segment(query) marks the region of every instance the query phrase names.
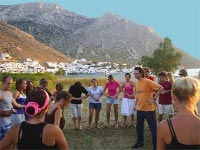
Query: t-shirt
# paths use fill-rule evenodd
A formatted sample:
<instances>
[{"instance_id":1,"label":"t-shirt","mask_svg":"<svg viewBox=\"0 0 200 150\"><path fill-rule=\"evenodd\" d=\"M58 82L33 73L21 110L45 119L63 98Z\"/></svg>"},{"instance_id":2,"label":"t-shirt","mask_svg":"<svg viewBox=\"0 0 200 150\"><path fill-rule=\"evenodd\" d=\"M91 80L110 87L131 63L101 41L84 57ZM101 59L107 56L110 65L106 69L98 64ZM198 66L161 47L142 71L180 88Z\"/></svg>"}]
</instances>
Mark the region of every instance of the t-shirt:
<instances>
[{"instance_id":1,"label":"t-shirt","mask_svg":"<svg viewBox=\"0 0 200 150\"><path fill-rule=\"evenodd\" d=\"M107 81L106 86L108 89L108 94L109 96L113 96L116 95L117 91L118 86L119 88L119 83L115 81L113 82L108 82Z\"/></svg>"},{"instance_id":2,"label":"t-shirt","mask_svg":"<svg viewBox=\"0 0 200 150\"><path fill-rule=\"evenodd\" d=\"M72 95L72 97L79 98L80 98L82 93L86 94L87 96L88 92L83 86L77 87L75 85L71 85L73 86L70 86L69 91ZM82 102L82 100L74 100L72 99L71 103L74 104L81 104Z\"/></svg>"},{"instance_id":3,"label":"t-shirt","mask_svg":"<svg viewBox=\"0 0 200 150\"><path fill-rule=\"evenodd\" d=\"M168 104L172 104L171 92L167 92L169 93L161 94L160 92L159 100L159 104L168 105ZM163 87L163 90L171 90L172 86L172 83L168 81L166 81L158 83Z\"/></svg>"},{"instance_id":4,"label":"t-shirt","mask_svg":"<svg viewBox=\"0 0 200 150\"><path fill-rule=\"evenodd\" d=\"M100 96L103 90L104 89L100 86L97 86L97 88L95 91L92 86L88 88L88 93L94 96L95 97L96 97ZM102 103L102 99L101 97L99 101L98 101L94 99L94 98L90 96L89 101L89 102L94 103Z\"/></svg>"},{"instance_id":5,"label":"t-shirt","mask_svg":"<svg viewBox=\"0 0 200 150\"><path fill-rule=\"evenodd\" d=\"M154 81L154 77L152 76L148 76L147 80L148 79Z\"/></svg>"},{"instance_id":6,"label":"t-shirt","mask_svg":"<svg viewBox=\"0 0 200 150\"><path fill-rule=\"evenodd\" d=\"M122 88L124 89L125 93L128 93L123 95L125 96L122 97L126 98L130 99L130 98L127 94L132 95L134 92L134 85L132 81L130 84L128 84L124 83ZM131 98L132 100L134 97Z\"/></svg>"},{"instance_id":7,"label":"t-shirt","mask_svg":"<svg viewBox=\"0 0 200 150\"><path fill-rule=\"evenodd\" d=\"M158 89L162 86L148 79L144 78L143 77L140 81L136 82L136 96L137 104L136 109L140 111L154 111L156 108L156 103L149 104L148 101L153 98L153 95L155 91L160 90Z\"/></svg>"}]
</instances>

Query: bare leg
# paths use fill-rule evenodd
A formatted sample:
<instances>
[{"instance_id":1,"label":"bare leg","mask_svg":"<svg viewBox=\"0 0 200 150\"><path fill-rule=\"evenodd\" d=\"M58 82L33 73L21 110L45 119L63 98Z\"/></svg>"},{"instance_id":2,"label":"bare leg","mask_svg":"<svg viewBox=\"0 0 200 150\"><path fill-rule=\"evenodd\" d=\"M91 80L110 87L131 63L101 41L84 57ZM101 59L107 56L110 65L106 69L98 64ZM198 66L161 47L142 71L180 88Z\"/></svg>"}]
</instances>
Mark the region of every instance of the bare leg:
<instances>
[{"instance_id":1,"label":"bare leg","mask_svg":"<svg viewBox=\"0 0 200 150\"><path fill-rule=\"evenodd\" d=\"M134 125L134 114L132 114L131 117L131 124Z\"/></svg>"},{"instance_id":2,"label":"bare leg","mask_svg":"<svg viewBox=\"0 0 200 150\"><path fill-rule=\"evenodd\" d=\"M127 123L127 116L123 116L124 121L123 124L124 125L128 124Z\"/></svg>"},{"instance_id":3,"label":"bare leg","mask_svg":"<svg viewBox=\"0 0 200 150\"><path fill-rule=\"evenodd\" d=\"M107 114L106 112L107 116L107 127L110 127L110 116L111 104L109 103L106 104L106 108Z\"/></svg>"},{"instance_id":4,"label":"bare leg","mask_svg":"<svg viewBox=\"0 0 200 150\"><path fill-rule=\"evenodd\" d=\"M115 118L115 128L118 128L118 104L114 104L114 108Z\"/></svg>"},{"instance_id":5,"label":"bare leg","mask_svg":"<svg viewBox=\"0 0 200 150\"><path fill-rule=\"evenodd\" d=\"M91 126L93 116L94 110L92 107L90 110L89 108L89 126L87 127L92 128L92 124Z\"/></svg>"},{"instance_id":6,"label":"bare leg","mask_svg":"<svg viewBox=\"0 0 200 150\"><path fill-rule=\"evenodd\" d=\"M100 110L95 109L95 127L98 128L98 123Z\"/></svg>"},{"instance_id":7,"label":"bare leg","mask_svg":"<svg viewBox=\"0 0 200 150\"><path fill-rule=\"evenodd\" d=\"M78 117L78 128L81 129L82 129L81 122L81 117Z\"/></svg>"},{"instance_id":8,"label":"bare leg","mask_svg":"<svg viewBox=\"0 0 200 150\"><path fill-rule=\"evenodd\" d=\"M74 129L77 129L76 122L77 118L75 117L73 117Z\"/></svg>"},{"instance_id":9,"label":"bare leg","mask_svg":"<svg viewBox=\"0 0 200 150\"><path fill-rule=\"evenodd\" d=\"M163 114L159 114L158 119L159 122L163 120L162 119Z\"/></svg>"}]
</instances>

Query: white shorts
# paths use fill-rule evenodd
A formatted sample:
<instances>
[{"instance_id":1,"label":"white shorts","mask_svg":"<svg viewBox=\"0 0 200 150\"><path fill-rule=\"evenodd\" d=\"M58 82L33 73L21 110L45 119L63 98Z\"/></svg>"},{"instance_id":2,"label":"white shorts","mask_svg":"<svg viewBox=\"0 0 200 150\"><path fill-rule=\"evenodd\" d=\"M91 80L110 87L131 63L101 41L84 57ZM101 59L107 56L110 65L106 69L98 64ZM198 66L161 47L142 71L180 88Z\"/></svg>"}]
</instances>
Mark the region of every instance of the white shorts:
<instances>
[{"instance_id":1,"label":"white shorts","mask_svg":"<svg viewBox=\"0 0 200 150\"><path fill-rule=\"evenodd\" d=\"M71 109L73 117L77 118L82 117L82 112L83 104L71 104Z\"/></svg>"},{"instance_id":2,"label":"white shorts","mask_svg":"<svg viewBox=\"0 0 200 150\"><path fill-rule=\"evenodd\" d=\"M20 124L21 122L25 121L25 114L12 114L10 119L11 121L12 126L16 124Z\"/></svg>"},{"instance_id":3,"label":"white shorts","mask_svg":"<svg viewBox=\"0 0 200 150\"><path fill-rule=\"evenodd\" d=\"M174 109L172 104L166 105L159 104L158 107L158 113L161 114L173 115L174 113Z\"/></svg>"},{"instance_id":4,"label":"white shorts","mask_svg":"<svg viewBox=\"0 0 200 150\"><path fill-rule=\"evenodd\" d=\"M132 110L134 109L136 100L134 99L123 98L122 100L121 109L121 114L124 116L130 116L137 113L135 112L137 111Z\"/></svg>"}]
</instances>

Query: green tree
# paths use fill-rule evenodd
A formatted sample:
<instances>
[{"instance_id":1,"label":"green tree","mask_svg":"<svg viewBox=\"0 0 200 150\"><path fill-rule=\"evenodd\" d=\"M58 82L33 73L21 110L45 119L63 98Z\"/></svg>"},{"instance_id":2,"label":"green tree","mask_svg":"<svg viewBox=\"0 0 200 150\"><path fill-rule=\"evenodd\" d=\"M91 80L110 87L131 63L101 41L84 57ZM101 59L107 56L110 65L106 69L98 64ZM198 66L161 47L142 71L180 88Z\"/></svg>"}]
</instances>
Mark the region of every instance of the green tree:
<instances>
[{"instance_id":1,"label":"green tree","mask_svg":"<svg viewBox=\"0 0 200 150\"><path fill-rule=\"evenodd\" d=\"M182 54L176 50L172 44L170 39L169 38L165 38L164 41L159 44L159 46L154 52L152 57L150 56L142 56L141 60L139 62L140 65L145 66L150 68L153 73L157 75L162 71L170 72L174 72L178 67L181 63L181 60Z\"/></svg>"},{"instance_id":2,"label":"green tree","mask_svg":"<svg viewBox=\"0 0 200 150\"><path fill-rule=\"evenodd\" d=\"M54 74L60 76L64 76L65 74L65 70L61 68L59 68L59 70Z\"/></svg>"}]
</instances>

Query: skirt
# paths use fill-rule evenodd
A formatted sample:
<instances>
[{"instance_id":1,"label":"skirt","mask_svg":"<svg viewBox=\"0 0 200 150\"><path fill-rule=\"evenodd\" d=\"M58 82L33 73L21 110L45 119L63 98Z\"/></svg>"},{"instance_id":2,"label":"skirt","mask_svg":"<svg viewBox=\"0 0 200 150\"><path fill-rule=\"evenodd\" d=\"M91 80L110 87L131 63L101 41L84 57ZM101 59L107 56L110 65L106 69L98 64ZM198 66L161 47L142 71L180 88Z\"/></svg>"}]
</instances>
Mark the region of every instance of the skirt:
<instances>
[{"instance_id":1,"label":"skirt","mask_svg":"<svg viewBox=\"0 0 200 150\"><path fill-rule=\"evenodd\" d=\"M135 106L135 101L137 100L133 99L124 98L122 99L121 110L121 114L124 116L130 116L137 113L136 112L136 111L133 110Z\"/></svg>"}]
</instances>

